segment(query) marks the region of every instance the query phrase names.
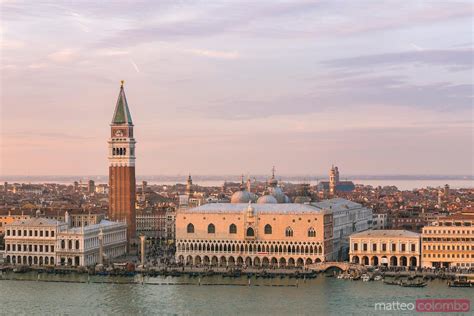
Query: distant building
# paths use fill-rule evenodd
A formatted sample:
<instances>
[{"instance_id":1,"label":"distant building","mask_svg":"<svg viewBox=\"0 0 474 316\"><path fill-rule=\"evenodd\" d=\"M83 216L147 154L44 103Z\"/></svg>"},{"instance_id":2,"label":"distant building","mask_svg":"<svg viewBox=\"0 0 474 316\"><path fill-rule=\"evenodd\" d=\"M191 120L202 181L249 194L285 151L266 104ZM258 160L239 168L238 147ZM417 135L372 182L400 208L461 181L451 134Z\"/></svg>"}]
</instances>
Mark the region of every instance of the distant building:
<instances>
[{"instance_id":1,"label":"distant building","mask_svg":"<svg viewBox=\"0 0 474 316\"><path fill-rule=\"evenodd\" d=\"M422 266L425 267L447 268L451 267L466 268L474 268L474 215L455 214L447 217L440 218L435 222L428 226L423 227L422 234Z\"/></svg>"},{"instance_id":2,"label":"distant building","mask_svg":"<svg viewBox=\"0 0 474 316\"><path fill-rule=\"evenodd\" d=\"M275 267L300 266L329 260L332 253L333 222L331 212L308 205L287 203L283 204L272 203L268 204L250 203L214 203L188 209L180 209L177 214L176 223L176 261L188 265L237 266L271 266Z\"/></svg>"},{"instance_id":3,"label":"distant building","mask_svg":"<svg viewBox=\"0 0 474 316\"><path fill-rule=\"evenodd\" d=\"M187 180L185 191L184 194L178 194L178 204L180 209L196 207L207 203L207 195L203 192L196 192L196 187L193 183L192 178L190 173Z\"/></svg>"},{"instance_id":4,"label":"distant building","mask_svg":"<svg viewBox=\"0 0 474 316\"><path fill-rule=\"evenodd\" d=\"M363 232L357 233L350 236L350 262L370 266L409 267L416 267L420 266L420 257L421 251L420 238L420 234L404 230L368 230Z\"/></svg>"},{"instance_id":5,"label":"distant building","mask_svg":"<svg viewBox=\"0 0 474 316\"><path fill-rule=\"evenodd\" d=\"M99 194L108 194L109 192L109 190L108 185L104 184L100 184L95 186L95 192Z\"/></svg>"},{"instance_id":6,"label":"distant building","mask_svg":"<svg viewBox=\"0 0 474 316\"><path fill-rule=\"evenodd\" d=\"M91 194L95 192L95 182L93 180L89 180L88 183L88 193Z\"/></svg>"},{"instance_id":7,"label":"distant building","mask_svg":"<svg viewBox=\"0 0 474 316\"><path fill-rule=\"evenodd\" d=\"M355 184L351 181L340 181L339 171L337 165L336 167L332 166L329 173L329 181L320 181L316 187L318 191L327 193L331 196L335 196L339 192L351 192L355 190Z\"/></svg>"},{"instance_id":8,"label":"distant building","mask_svg":"<svg viewBox=\"0 0 474 316\"><path fill-rule=\"evenodd\" d=\"M422 227L428 224L424 218L422 210L418 208L410 208L412 209L401 210L397 210L392 213L390 220L392 230L393 229L400 229L418 232L421 232Z\"/></svg>"},{"instance_id":9,"label":"distant building","mask_svg":"<svg viewBox=\"0 0 474 316\"><path fill-rule=\"evenodd\" d=\"M174 207L165 206L159 208L138 210L136 215L137 231L137 235L143 235L149 238L163 240L174 241L175 235L174 236L175 228L175 215L176 213Z\"/></svg>"},{"instance_id":10,"label":"distant building","mask_svg":"<svg viewBox=\"0 0 474 316\"><path fill-rule=\"evenodd\" d=\"M14 184L13 187L13 193L17 194L21 193L37 195L41 195L42 194L44 190L42 186L40 185L24 184L18 185Z\"/></svg>"},{"instance_id":11,"label":"distant building","mask_svg":"<svg viewBox=\"0 0 474 316\"><path fill-rule=\"evenodd\" d=\"M10 224L16 221L21 220L25 220L30 218L30 212L26 213L24 211L20 210L0 210L0 235L5 235L5 228L7 224Z\"/></svg>"},{"instance_id":12,"label":"distant building","mask_svg":"<svg viewBox=\"0 0 474 316\"><path fill-rule=\"evenodd\" d=\"M372 229L377 230L381 230L388 229L389 227L389 221L388 214L384 213L380 213L376 214L373 214Z\"/></svg>"}]
</instances>

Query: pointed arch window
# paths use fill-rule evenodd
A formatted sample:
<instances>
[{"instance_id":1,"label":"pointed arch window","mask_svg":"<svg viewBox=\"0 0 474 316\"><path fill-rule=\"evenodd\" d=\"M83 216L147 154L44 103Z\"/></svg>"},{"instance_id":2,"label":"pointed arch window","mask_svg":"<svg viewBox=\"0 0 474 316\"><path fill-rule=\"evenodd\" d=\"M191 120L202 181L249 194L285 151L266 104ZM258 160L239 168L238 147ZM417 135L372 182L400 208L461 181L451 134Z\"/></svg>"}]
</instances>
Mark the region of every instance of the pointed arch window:
<instances>
[{"instance_id":1,"label":"pointed arch window","mask_svg":"<svg viewBox=\"0 0 474 316\"><path fill-rule=\"evenodd\" d=\"M195 232L194 227L195 226L191 223L190 222L187 226L187 233L193 233Z\"/></svg>"},{"instance_id":2,"label":"pointed arch window","mask_svg":"<svg viewBox=\"0 0 474 316\"><path fill-rule=\"evenodd\" d=\"M293 229L291 227L287 227L285 231L285 236L288 237L293 237Z\"/></svg>"},{"instance_id":3,"label":"pointed arch window","mask_svg":"<svg viewBox=\"0 0 474 316\"><path fill-rule=\"evenodd\" d=\"M252 227L248 227L246 234L246 236L251 237L255 236L254 229Z\"/></svg>"},{"instance_id":4,"label":"pointed arch window","mask_svg":"<svg viewBox=\"0 0 474 316\"><path fill-rule=\"evenodd\" d=\"M316 237L316 232L314 228L312 227L311 226L308 230L308 237Z\"/></svg>"},{"instance_id":5,"label":"pointed arch window","mask_svg":"<svg viewBox=\"0 0 474 316\"><path fill-rule=\"evenodd\" d=\"M267 234L272 234L272 226L270 224L266 224L264 228L264 233Z\"/></svg>"},{"instance_id":6,"label":"pointed arch window","mask_svg":"<svg viewBox=\"0 0 474 316\"><path fill-rule=\"evenodd\" d=\"M235 224L231 224L229 227L229 233L232 234L236 234L237 232L237 226Z\"/></svg>"},{"instance_id":7,"label":"pointed arch window","mask_svg":"<svg viewBox=\"0 0 474 316\"><path fill-rule=\"evenodd\" d=\"M208 225L208 233L210 234L214 234L215 232L215 225L211 223L211 224Z\"/></svg>"}]
</instances>

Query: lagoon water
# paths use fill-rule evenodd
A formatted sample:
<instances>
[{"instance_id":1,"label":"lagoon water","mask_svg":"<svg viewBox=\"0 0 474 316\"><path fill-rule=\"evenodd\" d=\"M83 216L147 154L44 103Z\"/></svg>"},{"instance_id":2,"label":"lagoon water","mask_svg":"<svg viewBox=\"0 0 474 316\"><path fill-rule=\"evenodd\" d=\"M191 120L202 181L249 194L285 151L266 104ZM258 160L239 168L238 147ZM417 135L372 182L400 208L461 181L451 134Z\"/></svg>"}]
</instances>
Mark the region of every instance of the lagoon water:
<instances>
[{"instance_id":1,"label":"lagoon water","mask_svg":"<svg viewBox=\"0 0 474 316\"><path fill-rule=\"evenodd\" d=\"M381 315L380 311L375 310L375 303L397 301L401 303L414 303L417 298L455 298L474 299L474 288L449 288L445 282L437 280L430 282L426 288L408 288L386 285L381 282L368 282L341 280L320 276L316 279L306 281L293 279L251 279L251 285L247 286L248 278L228 279L217 276L203 278L198 286L198 279L186 277L167 277L145 278L145 284L141 284L141 277L136 277L137 284L121 284L135 280L131 278L107 277L93 277L90 283L68 283L32 281L37 278L36 274L0 276L0 314L24 314L41 315L45 314L94 315L148 315L152 314L197 315L334 315ZM40 278L51 280L64 280L87 281L87 276L81 275L54 276L42 274ZM18 277L23 280L5 280ZM95 282L115 282L113 283L93 283ZM393 315L401 313L392 311ZM414 312L407 311L406 315Z\"/></svg>"}]
</instances>

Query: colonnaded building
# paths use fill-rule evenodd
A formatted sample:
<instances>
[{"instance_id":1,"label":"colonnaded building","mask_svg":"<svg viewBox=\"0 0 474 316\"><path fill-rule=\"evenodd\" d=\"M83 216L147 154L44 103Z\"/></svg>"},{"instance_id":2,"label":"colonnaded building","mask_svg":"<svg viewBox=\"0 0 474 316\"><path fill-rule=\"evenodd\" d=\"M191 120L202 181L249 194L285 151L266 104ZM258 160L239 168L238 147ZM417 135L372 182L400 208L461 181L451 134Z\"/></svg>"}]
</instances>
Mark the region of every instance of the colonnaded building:
<instances>
[{"instance_id":1,"label":"colonnaded building","mask_svg":"<svg viewBox=\"0 0 474 316\"><path fill-rule=\"evenodd\" d=\"M374 266L405 267L416 267L420 266L421 253L420 234L414 232L403 230L368 230L363 232L357 233L350 236L350 259L351 263Z\"/></svg>"},{"instance_id":2,"label":"colonnaded building","mask_svg":"<svg viewBox=\"0 0 474 316\"><path fill-rule=\"evenodd\" d=\"M65 222L50 219L39 216L27 219L22 219L6 225L5 230L5 251L3 255L6 263L16 265L52 266L57 265L80 266L87 266L102 263L103 259L112 259L124 255L127 249L127 224L122 222L115 222L104 220L99 223L80 227L71 227L71 219L66 211Z\"/></svg>"},{"instance_id":3,"label":"colonnaded building","mask_svg":"<svg viewBox=\"0 0 474 316\"><path fill-rule=\"evenodd\" d=\"M234 203L215 203L178 211L176 219L176 242L177 246L176 259L180 263L188 265L239 266L271 266L275 267L298 266L327 261L332 254L333 222L332 213L307 204L279 203L271 196L265 196L260 198L258 203L236 203L242 200L234 199Z\"/></svg>"}]
</instances>

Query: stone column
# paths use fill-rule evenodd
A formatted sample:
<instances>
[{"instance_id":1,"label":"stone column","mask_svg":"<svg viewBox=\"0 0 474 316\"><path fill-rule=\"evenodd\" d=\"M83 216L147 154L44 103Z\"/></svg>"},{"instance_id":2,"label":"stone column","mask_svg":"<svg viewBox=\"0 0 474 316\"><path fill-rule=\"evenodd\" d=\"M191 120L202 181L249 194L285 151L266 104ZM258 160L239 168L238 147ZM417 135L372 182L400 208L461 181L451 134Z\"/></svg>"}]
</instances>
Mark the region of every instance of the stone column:
<instances>
[{"instance_id":1,"label":"stone column","mask_svg":"<svg viewBox=\"0 0 474 316\"><path fill-rule=\"evenodd\" d=\"M99 264L103 264L103 232L101 229L100 232L98 236L99 242Z\"/></svg>"},{"instance_id":2,"label":"stone column","mask_svg":"<svg viewBox=\"0 0 474 316\"><path fill-rule=\"evenodd\" d=\"M142 236L141 234L140 239L141 245L140 243L141 249L141 264L144 265L145 263L145 238L146 238L143 234Z\"/></svg>"}]
</instances>

